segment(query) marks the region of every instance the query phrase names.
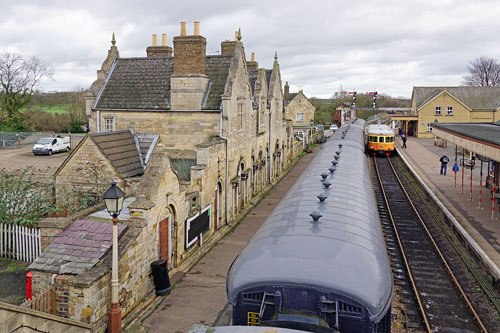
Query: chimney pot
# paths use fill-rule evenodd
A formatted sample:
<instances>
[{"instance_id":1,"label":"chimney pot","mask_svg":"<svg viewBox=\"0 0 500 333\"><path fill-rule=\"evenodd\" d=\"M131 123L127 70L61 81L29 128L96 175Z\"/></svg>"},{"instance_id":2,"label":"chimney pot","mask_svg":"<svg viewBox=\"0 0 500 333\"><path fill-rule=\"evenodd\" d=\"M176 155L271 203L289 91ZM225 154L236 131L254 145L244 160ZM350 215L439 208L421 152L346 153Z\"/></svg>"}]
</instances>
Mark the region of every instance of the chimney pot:
<instances>
[{"instance_id":1,"label":"chimney pot","mask_svg":"<svg viewBox=\"0 0 500 333\"><path fill-rule=\"evenodd\" d=\"M152 34L152 46L157 46L157 36L156 34Z\"/></svg>"},{"instance_id":2,"label":"chimney pot","mask_svg":"<svg viewBox=\"0 0 500 333\"><path fill-rule=\"evenodd\" d=\"M199 21L195 21L194 24L194 34L195 36L199 36L200 34L200 23Z\"/></svg>"},{"instance_id":3,"label":"chimney pot","mask_svg":"<svg viewBox=\"0 0 500 333\"><path fill-rule=\"evenodd\" d=\"M162 46L167 46L167 42L166 41L167 37L166 34L162 34Z\"/></svg>"},{"instance_id":4,"label":"chimney pot","mask_svg":"<svg viewBox=\"0 0 500 333\"><path fill-rule=\"evenodd\" d=\"M254 62L255 60L255 54L253 51L251 54L251 61Z\"/></svg>"},{"instance_id":5,"label":"chimney pot","mask_svg":"<svg viewBox=\"0 0 500 333\"><path fill-rule=\"evenodd\" d=\"M181 22L181 30L180 35L182 36L186 36L186 22Z\"/></svg>"}]
</instances>

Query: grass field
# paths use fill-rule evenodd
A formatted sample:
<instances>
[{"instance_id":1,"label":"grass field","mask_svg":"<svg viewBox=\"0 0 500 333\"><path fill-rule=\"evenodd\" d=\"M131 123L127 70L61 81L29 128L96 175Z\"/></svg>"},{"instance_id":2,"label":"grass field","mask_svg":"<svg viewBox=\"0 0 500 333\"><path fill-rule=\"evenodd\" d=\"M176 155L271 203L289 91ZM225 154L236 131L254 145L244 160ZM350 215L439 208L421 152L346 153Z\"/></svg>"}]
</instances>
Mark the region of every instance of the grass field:
<instances>
[{"instance_id":1,"label":"grass field","mask_svg":"<svg viewBox=\"0 0 500 333\"><path fill-rule=\"evenodd\" d=\"M30 105L26 107L21 109L22 112L26 112L28 110L42 110L50 113L61 114L69 113L69 105L64 104L60 104L58 105Z\"/></svg>"}]
</instances>

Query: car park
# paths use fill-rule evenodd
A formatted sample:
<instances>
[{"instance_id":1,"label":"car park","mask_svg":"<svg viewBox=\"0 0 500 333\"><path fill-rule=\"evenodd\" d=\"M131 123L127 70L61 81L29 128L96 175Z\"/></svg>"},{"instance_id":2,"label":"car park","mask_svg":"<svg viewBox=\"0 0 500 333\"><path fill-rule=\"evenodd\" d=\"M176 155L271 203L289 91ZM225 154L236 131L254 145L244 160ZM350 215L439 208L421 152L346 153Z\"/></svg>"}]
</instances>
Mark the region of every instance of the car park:
<instances>
[{"instance_id":1,"label":"car park","mask_svg":"<svg viewBox=\"0 0 500 333\"><path fill-rule=\"evenodd\" d=\"M58 152L68 151L71 149L70 138L68 137L62 137L58 136L53 138L49 137L39 139L35 144L32 149L33 155L51 155Z\"/></svg>"}]
</instances>

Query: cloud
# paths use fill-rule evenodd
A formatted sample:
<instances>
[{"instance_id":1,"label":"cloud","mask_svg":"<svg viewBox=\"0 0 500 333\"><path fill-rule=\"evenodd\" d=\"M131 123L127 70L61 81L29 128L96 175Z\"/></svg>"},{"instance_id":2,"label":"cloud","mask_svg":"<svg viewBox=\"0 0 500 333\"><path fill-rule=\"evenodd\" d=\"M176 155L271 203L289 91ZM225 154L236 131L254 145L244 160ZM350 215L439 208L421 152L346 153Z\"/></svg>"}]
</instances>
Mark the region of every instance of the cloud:
<instances>
[{"instance_id":1,"label":"cloud","mask_svg":"<svg viewBox=\"0 0 500 333\"><path fill-rule=\"evenodd\" d=\"M366 91L375 89L386 94L409 97L413 85L459 85L470 61L479 56L499 57L500 44L494 32L499 31L500 23L496 16L500 8L500 3L488 0L471 2L460 0L417 0L413 1L377 0L370 1L324 0L293 2L283 0L249 1L238 0L184 1L179 2L155 0L142 3L133 0L113 1L101 1L91 0L83 2L55 0L51 1L33 0L18 2L0 0L0 51L8 50L50 61L55 67L54 79L41 82L43 90L69 90L76 86L87 87L93 82L110 46L111 33L115 32L121 57L145 56L145 48L151 44L151 34L167 34L168 44L172 46L172 37L179 34L179 21L188 21L188 33L192 33L192 21L201 21L201 32L207 39L207 52L218 52L222 40L234 38L234 31L241 27L246 53L255 52L260 67L272 68L274 52L278 52L283 81L289 81L292 90L300 88L309 96L328 97L342 85L346 89Z\"/></svg>"}]
</instances>

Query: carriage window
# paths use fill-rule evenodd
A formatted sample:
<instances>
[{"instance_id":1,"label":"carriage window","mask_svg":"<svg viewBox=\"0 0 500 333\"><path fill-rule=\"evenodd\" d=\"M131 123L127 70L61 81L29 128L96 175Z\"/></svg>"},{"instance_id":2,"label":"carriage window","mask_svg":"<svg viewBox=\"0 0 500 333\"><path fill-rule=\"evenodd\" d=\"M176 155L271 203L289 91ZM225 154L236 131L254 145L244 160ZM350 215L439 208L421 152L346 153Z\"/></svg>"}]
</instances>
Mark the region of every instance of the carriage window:
<instances>
[{"instance_id":1,"label":"carriage window","mask_svg":"<svg viewBox=\"0 0 500 333\"><path fill-rule=\"evenodd\" d=\"M380 136L382 137L379 137L379 142L384 142L384 137Z\"/></svg>"}]
</instances>

